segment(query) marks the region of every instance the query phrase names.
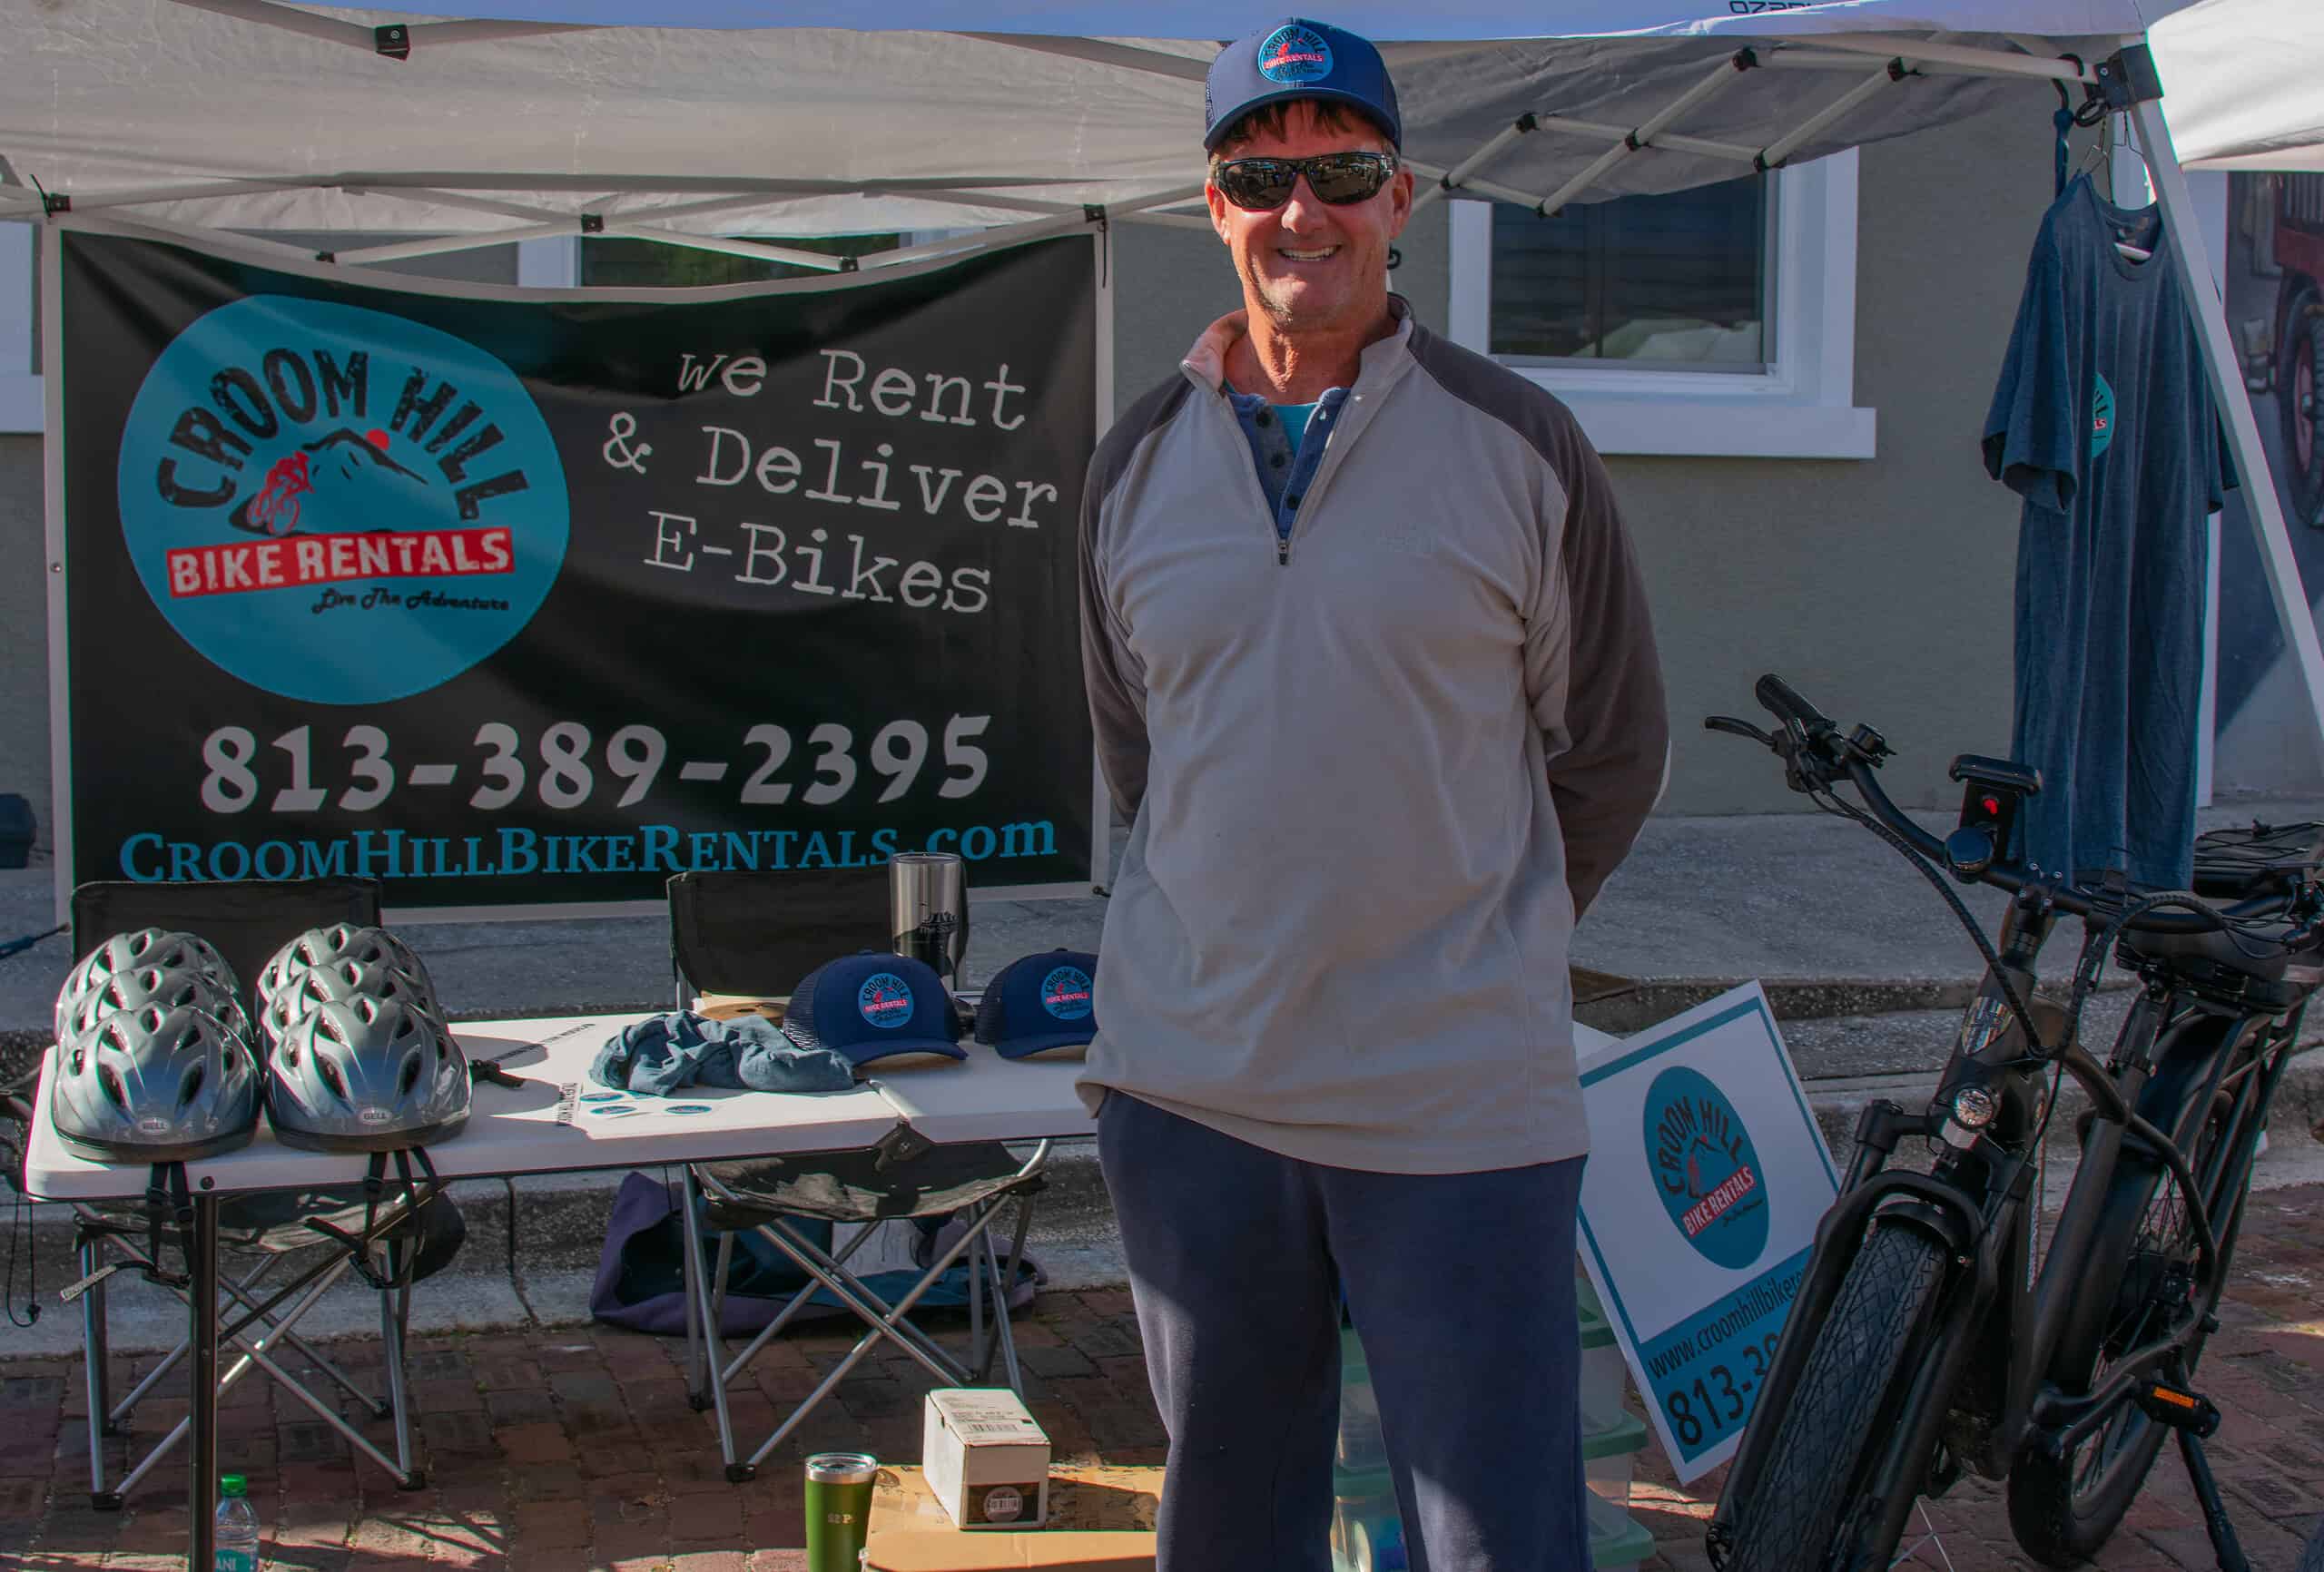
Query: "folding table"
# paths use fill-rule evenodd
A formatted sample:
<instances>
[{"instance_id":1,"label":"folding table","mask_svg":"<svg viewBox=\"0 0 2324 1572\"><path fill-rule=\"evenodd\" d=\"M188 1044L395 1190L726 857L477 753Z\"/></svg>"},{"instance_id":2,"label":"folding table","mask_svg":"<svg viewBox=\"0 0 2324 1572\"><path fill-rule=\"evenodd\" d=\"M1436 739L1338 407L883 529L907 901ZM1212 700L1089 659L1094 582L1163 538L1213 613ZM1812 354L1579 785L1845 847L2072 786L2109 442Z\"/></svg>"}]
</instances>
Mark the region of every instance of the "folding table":
<instances>
[{"instance_id":1,"label":"folding table","mask_svg":"<svg viewBox=\"0 0 2324 1572\"><path fill-rule=\"evenodd\" d=\"M455 1028L471 1061L491 1061L522 1080L516 1087L478 1081L471 1117L459 1136L427 1149L438 1176L446 1180L660 1165L767 1154L862 1149L903 1134L935 1143L1089 1135L1095 1128L1072 1089L1078 1066L1066 1061L1009 1062L975 1045L967 1062L904 1063L844 1092L806 1095L713 1090L659 1099L607 1092L588 1080L587 1066L602 1042L642 1016L635 1014L474 1022ZM211 1562L217 1481L218 1225L220 1202L229 1195L263 1191L358 1187L369 1172L366 1155L301 1151L283 1146L262 1126L249 1147L185 1165L192 1199L189 1334L191 1342L190 1565L205 1567ZM149 1176L146 1166L93 1163L65 1153L48 1119L54 1055L44 1069L29 1136L25 1185L36 1199L55 1202L143 1202Z\"/></svg>"}]
</instances>

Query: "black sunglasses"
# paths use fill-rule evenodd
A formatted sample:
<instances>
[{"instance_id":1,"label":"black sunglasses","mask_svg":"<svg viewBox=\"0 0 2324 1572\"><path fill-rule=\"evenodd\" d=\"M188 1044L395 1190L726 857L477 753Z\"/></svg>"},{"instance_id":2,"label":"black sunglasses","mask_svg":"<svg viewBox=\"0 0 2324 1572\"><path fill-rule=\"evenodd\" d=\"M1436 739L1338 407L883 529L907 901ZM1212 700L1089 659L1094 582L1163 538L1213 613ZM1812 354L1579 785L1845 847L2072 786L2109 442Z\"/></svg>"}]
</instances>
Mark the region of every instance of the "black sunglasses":
<instances>
[{"instance_id":1,"label":"black sunglasses","mask_svg":"<svg viewBox=\"0 0 2324 1572\"><path fill-rule=\"evenodd\" d=\"M1372 199L1384 186L1399 166L1395 155L1373 152L1344 152L1298 159L1256 157L1230 160L1216 165L1213 182L1230 203L1248 211L1264 211L1280 208L1290 200L1299 177L1304 173L1316 199L1330 206L1350 205Z\"/></svg>"}]
</instances>

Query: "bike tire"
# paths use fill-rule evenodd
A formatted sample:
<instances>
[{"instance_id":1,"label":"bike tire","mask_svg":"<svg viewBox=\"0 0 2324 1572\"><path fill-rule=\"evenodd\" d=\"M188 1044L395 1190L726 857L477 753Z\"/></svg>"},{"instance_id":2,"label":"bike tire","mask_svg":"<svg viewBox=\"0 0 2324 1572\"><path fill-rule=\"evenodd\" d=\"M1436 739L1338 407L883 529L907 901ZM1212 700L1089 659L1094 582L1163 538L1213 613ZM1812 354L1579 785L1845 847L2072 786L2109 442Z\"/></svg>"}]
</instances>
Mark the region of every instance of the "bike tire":
<instances>
[{"instance_id":1,"label":"bike tire","mask_svg":"<svg viewBox=\"0 0 2324 1572\"><path fill-rule=\"evenodd\" d=\"M2169 1431L2125 1399L2108 1423L2070 1456L2058 1459L2038 1445L2018 1459L2008 1477L2007 1503L2013 1530L2022 1548L2045 1566L2071 1569L2093 1560L2120 1526L2169 1436ZM2108 1314L2077 1316L2062 1341L2051 1366L2051 1378L2070 1390L2089 1390L2103 1375L2108 1339L2126 1332L2121 1292L2140 1248L2192 1255L2182 1207L2171 1214L2169 1198L2176 1190L2162 1163L2124 1151L2095 1228L2084 1273L2087 1282L2117 1283ZM2240 1193L2213 1211L2222 1279L2229 1271L2244 1199ZM2212 1113L2196 1134L2189 1165L2201 1174L2224 1134ZM2199 1332L2186 1350L2191 1371L2208 1339ZM2126 1313L2148 1314L2152 1307L2132 1305ZM2158 1208L2165 1214L2165 1227L2155 1228ZM2167 1225L2173 1214L2179 1225L2174 1234Z\"/></svg>"},{"instance_id":2,"label":"bike tire","mask_svg":"<svg viewBox=\"0 0 2324 1572\"><path fill-rule=\"evenodd\" d=\"M1907 1223L1877 1222L1850 1265L1782 1413L1768 1458L1749 1500L1740 1505L1722 1572L1797 1572L1822 1567L1863 1474L1874 1437L1896 1404L1901 1376L1909 1369L1930 1311L1944 1287L1949 1254L1932 1236ZM1894 1546L1867 1547L1876 1565L1885 1565Z\"/></svg>"}]
</instances>

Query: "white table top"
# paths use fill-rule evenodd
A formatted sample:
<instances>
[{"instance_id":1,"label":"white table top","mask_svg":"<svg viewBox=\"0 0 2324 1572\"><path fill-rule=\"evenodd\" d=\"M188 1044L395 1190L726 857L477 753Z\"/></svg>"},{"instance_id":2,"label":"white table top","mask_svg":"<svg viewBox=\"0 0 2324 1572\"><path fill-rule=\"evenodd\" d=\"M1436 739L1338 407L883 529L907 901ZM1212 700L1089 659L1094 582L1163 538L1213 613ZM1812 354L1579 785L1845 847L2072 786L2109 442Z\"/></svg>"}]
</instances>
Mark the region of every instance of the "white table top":
<instances>
[{"instance_id":1,"label":"white table top","mask_svg":"<svg viewBox=\"0 0 2324 1572\"><path fill-rule=\"evenodd\" d=\"M613 1168L869 1146L904 1121L932 1141L1019 1140L1089 1135L1095 1128L1072 1089L1079 1064L1070 1058L1009 1062L970 1042L967 1062L933 1059L880 1061L865 1068L870 1079L843 1093L793 1095L713 1089L663 1099L610 1092L590 1082L587 1068L601 1044L642 1014L472 1022L455 1030L470 1058L495 1060L527 1084L515 1089L479 1080L468 1125L458 1136L426 1148L440 1176L456 1178ZM185 1165L191 1185L229 1193L358 1184L369 1171L367 1155L302 1151L279 1145L262 1119L249 1146ZM53 1053L40 1078L26 1165L27 1186L34 1197L59 1202L143 1196L148 1166L91 1162L66 1153L49 1121Z\"/></svg>"}]
</instances>

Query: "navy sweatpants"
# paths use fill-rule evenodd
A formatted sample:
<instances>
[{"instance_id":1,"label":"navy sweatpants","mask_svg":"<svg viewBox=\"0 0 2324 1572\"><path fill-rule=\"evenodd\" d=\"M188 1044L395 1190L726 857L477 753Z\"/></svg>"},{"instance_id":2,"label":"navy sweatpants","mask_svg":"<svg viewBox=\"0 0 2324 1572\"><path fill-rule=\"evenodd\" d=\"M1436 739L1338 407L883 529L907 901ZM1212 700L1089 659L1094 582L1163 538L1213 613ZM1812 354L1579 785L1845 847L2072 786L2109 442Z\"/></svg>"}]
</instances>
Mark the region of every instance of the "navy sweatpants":
<instances>
[{"instance_id":1,"label":"navy sweatpants","mask_svg":"<svg viewBox=\"0 0 2324 1572\"><path fill-rule=\"evenodd\" d=\"M1338 1302L1342 1282L1371 1367L1414 1572L1587 1572L1589 1558L1578 1403L1579 1348L1572 1263L1582 1158L1510 1170L1443 1175L1379 1174L1298 1163L1116 1092L1106 1098L1098 1121L1102 1169L1118 1216L1154 1393L1170 1440L1157 1572L1326 1572L1338 1389Z\"/></svg>"}]
</instances>

